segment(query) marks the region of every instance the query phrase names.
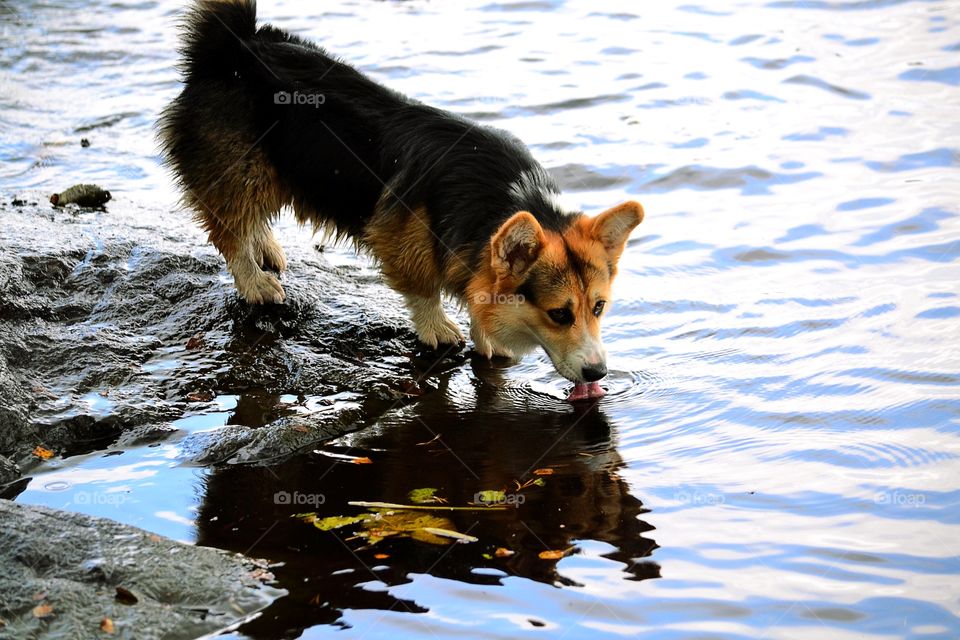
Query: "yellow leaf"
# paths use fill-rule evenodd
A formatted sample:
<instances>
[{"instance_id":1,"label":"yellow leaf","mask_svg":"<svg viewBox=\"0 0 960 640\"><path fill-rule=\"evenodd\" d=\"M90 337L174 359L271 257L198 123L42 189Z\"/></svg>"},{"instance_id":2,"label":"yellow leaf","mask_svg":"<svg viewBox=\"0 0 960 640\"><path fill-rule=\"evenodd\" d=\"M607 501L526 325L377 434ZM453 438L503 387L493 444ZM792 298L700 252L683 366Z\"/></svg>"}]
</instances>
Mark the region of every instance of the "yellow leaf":
<instances>
[{"instance_id":1,"label":"yellow leaf","mask_svg":"<svg viewBox=\"0 0 960 640\"><path fill-rule=\"evenodd\" d=\"M438 489L434 488L428 487L426 488L415 489L409 492L408 496L411 501L416 504L423 504L437 501L435 495Z\"/></svg>"},{"instance_id":2,"label":"yellow leaf","mask_svg":"<svg viewBox=\"0 0 960 640\"><path fill-rule=\"evenodd\" d=\"M515 554L515 552L509 549L501 547L498 547L495 551L494 555L498 558L509 557Z\"/></svg>"},{"instance_id":3,"label":"yellow leaf","mask_svg":"<svg viewBox=\"0 0 960 640\"><path fill-rule=\"evenodd\" d=\"M504 491L492 490L484 490L476 493L480 503L485 504L503 504L506 499L506 495Z\"/></svg>"},{"instance_id":4,"label":"yellow leaf","mask_svg":"<svg viewBox=\"0 0 960 640\"><path fill-rule=\"evenodd\" d=\"M115 630L114 624L110 618L105 617L101 622L100 627L101 631L108 634L113 634Z\"/></svg>"},{"instance_id":5,"label":"yellow leaf","mask_svg":"<svg viewBox=\"0 0 960 640\"><path fill-rule=\"evenodd\" d=\"M32 453L37 457L45 460L51 458L55 455L53 451L50 450L38 445L35 448Z\"/></svg>"},{"instance_id":6,"label":"yellow leaf","mask_svg":"<svg viewBox=\"0 0 960 640\"><path fill-rule=\"evenodd\" d=\"M563 550L549 550L543 551L539 553L539 558L546 560L558 560L566 556L572 551L573 547Z\"/></svg>"},{"instance_id":7,"label":"yellow leaf","mask_svg":"<svg viewBox=\"0 0 960 640\"><path fill-rule=\"evenodd\" d=\"M554 469L550 468L539 468L535 470L534 469L533 474L539 476L550 475L554 475Z\"/></svg>"},{"instance_id":8,"label":"yellow leaf","mask_svg":"<svg viewBox=\"0 0 960 640\"><path fill-rule=\"evenodd\" d=\"M320 519L313 519L312 524L317 528L323 531L328 531L368 520L368 516L361 515L359 516L333 516Z\"/></svg>"}]
</instances>

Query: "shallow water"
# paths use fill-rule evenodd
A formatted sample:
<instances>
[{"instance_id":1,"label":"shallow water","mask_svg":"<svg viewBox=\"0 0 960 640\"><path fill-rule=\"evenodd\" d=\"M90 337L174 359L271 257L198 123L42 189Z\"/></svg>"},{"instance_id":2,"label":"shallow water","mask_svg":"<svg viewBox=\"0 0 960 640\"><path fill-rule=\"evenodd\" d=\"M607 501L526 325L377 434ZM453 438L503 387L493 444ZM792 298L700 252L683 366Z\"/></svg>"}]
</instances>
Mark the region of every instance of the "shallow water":
<instances>
[{"instance_id":1,"label":"shallow water","mask_svg":"<svg viewBox=\"0 0 960 640\"><path fill-rule=\"evenodd\" d=\"M348 2L325 11L311 3L262 1L261 18L313 38L399 91L516 133L560 180L571 201L593 213L631 196L643 201L648 214L625 255L605 333L610 359L609 396L593 407L571 407L560 400L568 389L541 355L504 370L474 360L425 377L432 393L390 412L375 426L274 468L202 468L185 465L178 441L75 455L42 465L18 500L104 515L173 537L285 561L276 576L291 593L231 637L319 637L339 624L366 636L511 637L540 630L569 637L650 634L660 638L960 637L960 218L960 2L881 1L710 4L591 2L415 2ZM0 5L0 184L4 197L86 181L101 182L121 201L171 202L176 194L156 155L151 128L162 105L178 91L173 51L176 7L154 2L103 4L53 1ZM350 500L405 502L409 490L433 486L451 504L537 477L546 481L523 490L524 503L507 511L457 512L451 522L479 542L448 547L390 539L371 549L289 518L290 513L316 510L325 516L357 513ZM190 433L311 410L309 398L221 396L211 408L173 425ZM559 561L538 558L544 549L572 549ZM518 552L509 558L488 557L499 546ZM276 503L280 491L300 505ZM335 456L370 457L370 465ZM157 370L176 365L158 357Z\"/></svg>"}]
</instances>

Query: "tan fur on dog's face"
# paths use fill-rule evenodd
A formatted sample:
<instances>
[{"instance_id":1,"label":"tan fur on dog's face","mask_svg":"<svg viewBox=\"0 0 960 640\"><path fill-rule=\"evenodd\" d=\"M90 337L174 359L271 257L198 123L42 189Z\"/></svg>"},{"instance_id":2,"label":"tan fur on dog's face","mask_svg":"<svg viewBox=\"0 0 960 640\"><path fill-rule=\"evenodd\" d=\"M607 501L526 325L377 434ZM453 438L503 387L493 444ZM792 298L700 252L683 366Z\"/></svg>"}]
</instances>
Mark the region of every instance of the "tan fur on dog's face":
<instances>
[{"instance_id":1,"label":"tan fur on dog's face","mask_svg":"<svg viewBox=\"0 0 960 640\"><path fill-rule=\"evenodd\" d=\"M600 320L611 304L610 290L620 256L631 232L644 218L640 203L628 201L593 218L578 216L562 234L543 229L531 214L520 211L503 224L490 242L489 266L471 280L467 293L468 303L474 327L472 331L478 350L487 354L518 355L539 346L544 348L559 373L573 382L595 381L606 374L606 355L600 336Z\"/></svg>"}]
</instances>

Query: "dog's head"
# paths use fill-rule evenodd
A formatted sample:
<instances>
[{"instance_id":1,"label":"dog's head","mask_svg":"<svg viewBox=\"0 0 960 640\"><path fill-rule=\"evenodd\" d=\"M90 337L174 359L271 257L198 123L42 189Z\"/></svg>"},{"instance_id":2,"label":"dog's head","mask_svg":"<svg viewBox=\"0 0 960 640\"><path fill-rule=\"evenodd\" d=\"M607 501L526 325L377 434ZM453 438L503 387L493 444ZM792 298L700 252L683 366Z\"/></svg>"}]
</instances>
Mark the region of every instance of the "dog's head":
<instances>
[{"instance_id":1,"label":"dog's head","mask_svg":"<svg viewBox=\"0 0 960 640\"><path fill-rule=\"evenodd\" d=\"M644 218L640 203L628 201L593 218L578 214L562 232L544 229L530 212L519 211L502 224L490 241L486 288L492 283L492 304L470 304L473 321L494 346L518 355L537 346L544 348L560 375L577 383L597 381L606 375L606 353L600 337L600 322L611 303L610 291L619 260L631 232ZM476 290L471 297L489 295Z\"/></svg>"}]
</instances>

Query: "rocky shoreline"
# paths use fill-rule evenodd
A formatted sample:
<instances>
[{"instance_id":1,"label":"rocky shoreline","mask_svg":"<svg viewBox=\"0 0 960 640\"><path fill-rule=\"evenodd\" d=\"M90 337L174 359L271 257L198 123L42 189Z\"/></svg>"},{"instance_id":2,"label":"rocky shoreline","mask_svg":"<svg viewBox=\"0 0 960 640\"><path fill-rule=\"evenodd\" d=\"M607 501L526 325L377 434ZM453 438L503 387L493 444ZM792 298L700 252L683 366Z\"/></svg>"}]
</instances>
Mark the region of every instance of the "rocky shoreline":
<instances>
[{"instance_id":1,"label":"rocky shoreline","mask_svg":"<svg viewBox=\"0 0 960 640\"><path fill-rule=\"evenodd\" d=\"M26 485L30 471L47 456L69 456L123 445L177 438L183 463L204 466L224 464L274 464L308 447L367 425L405 396L418 394L416 343L398 296L360 267L333 266L308 242L306 232L290 228L279 234L291 265L283 281L289 297L284 305L252 307L237 299L222 262L184 212L167 212L115 199L106 210L52 208L39 193L3 197L0 211L0 497L14 499ZM0 501L5 528L0 539L0 635L41 637L84 628L113 615L116 628L143 630L165 615L169 625L155 627L170 637L188 637L241 619L281 592L276 589L253 592L237 577L255 561L170 541L103 519ZM126 581L149 591L153 568L159 571L176 547L178 579L165 586L169 599L157 599L149 606L120 608L106 604L113 596L90 558L133 558L147 572ZM171 423L184 416L202 413L221 394L252 394L265 400L256 410L238 411L228 427L184 435ZM279 396L311 397L319 409L295 418L270 408ZM49 617L34 616L34 594L60 601ZM193 613L178 614L163 602L189 603L188 610L224 611L199 622ZM42 573L29 566L26 556L46 559ZM222 606L228 593L251 605ZM211 561L219 566L218 579L205 580ZM54 552L74 548L76 557Z\"/></svg>"}]
</instances>

